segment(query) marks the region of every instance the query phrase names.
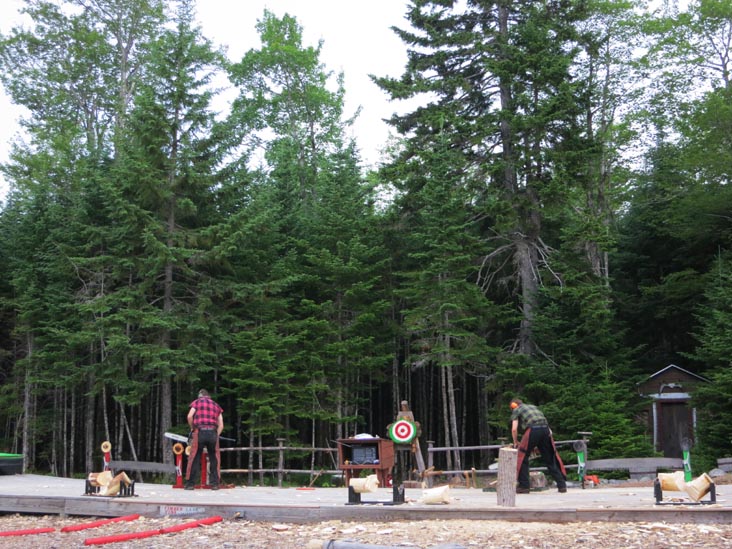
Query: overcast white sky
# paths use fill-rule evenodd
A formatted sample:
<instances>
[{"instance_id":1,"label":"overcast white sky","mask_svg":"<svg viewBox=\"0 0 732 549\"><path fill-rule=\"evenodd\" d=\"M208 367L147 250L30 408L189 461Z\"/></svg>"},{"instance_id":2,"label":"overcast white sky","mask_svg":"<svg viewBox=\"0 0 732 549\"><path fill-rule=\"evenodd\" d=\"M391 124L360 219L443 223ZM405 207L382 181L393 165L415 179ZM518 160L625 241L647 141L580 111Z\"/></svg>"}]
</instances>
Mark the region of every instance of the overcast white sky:
<instances>
[{"instance_id":1,"label":"overcast white sky","mask_svg":"<svg viewBox=\"0 0 732 549\"><path fill-rule=\"evenodd\" d=\"M407 8L407 0L371 0L367 2L352 0L198 0L198 16L204 34L216 44L227 46L230 59L238 60L244 52L261 44L255 28L257 20L261 18L265 8L280 16L286 13L296 17L303 29L303 42L305 46L316 45L321 38L324 43L320 59L329 71L344 72L346 93L346 116L350 116L358 107L362 107L362 112L354 128L354 133L366 163L375 163L389 136L389 128L381 121L399 109L398 105L390 104L383 93L369 79L368 74L399 76L403 70L406 60L406 50L404 45L388 27L407 27L403 17ZM16 136L18 111L10 102L3 91L0 95L0 110L2 117L0 128L0 163L8 159L9 143ZM19 11L24 4L23 0L0 0L0 29L4 34L21 21ZM0 174L0 202L4 199L8 187Z\"/></svg>"}]
</instances>

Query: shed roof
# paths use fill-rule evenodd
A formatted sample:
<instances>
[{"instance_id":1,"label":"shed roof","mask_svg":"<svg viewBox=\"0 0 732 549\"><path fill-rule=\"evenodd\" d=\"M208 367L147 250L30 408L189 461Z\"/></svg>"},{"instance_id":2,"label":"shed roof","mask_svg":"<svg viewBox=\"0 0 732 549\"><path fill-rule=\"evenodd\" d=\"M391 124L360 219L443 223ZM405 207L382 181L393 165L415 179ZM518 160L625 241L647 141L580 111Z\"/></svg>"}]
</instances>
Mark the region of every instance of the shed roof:
<instances>
[{"instance_id":1,"label":"shed roof","mask_svg":"<svg viewBox=\"0 0 732 549\"><path fill-rule=\"evenodd\" d=\"M652 374L644 381L637 384L639 385L645 383L650 380L654 378L662 375L673 369L683 373L700 381L709 382L709 380L699 375L673 364L669 364L669 365L662 369Z\"/></svg>"}]
</instances>

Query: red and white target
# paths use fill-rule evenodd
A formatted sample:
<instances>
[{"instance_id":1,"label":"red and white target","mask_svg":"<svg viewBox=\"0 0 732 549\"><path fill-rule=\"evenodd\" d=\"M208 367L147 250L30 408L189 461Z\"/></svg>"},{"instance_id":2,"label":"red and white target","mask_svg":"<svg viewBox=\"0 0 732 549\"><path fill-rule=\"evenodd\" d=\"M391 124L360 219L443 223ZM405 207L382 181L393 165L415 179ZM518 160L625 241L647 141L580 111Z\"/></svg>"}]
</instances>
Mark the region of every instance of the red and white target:
<instances>
[{"instance_id":1,"label":"red and white target","mask_svg":"<svg viewBox=\"0 0 732 549\"><path fill-rule=\"evenodd\" d=\"M416 425L412 422L405 419L401 419L392 424L389 428L389 435L393 442L400 444L406 444L411 442L416 437L417 431Z\"/></svg>"}]
</instances>

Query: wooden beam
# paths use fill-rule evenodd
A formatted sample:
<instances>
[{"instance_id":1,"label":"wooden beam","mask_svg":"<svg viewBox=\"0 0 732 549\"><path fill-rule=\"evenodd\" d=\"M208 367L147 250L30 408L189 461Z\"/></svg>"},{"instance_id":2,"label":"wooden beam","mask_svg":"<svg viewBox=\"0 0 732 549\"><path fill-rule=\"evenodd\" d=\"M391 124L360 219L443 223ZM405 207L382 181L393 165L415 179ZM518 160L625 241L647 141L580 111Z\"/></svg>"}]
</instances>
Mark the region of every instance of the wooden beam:
<instances>
[{"instance_id":1,"label":"wooden beam","mask_svg":"<svg viewBox=\"0 0 732 549\"><path fill-rule=\"evenodd\" d=\"M134 461L113 461L110 462L110 468L115 471L140 471L158 473L165 473L176 474L176 467L171 464L166 464L154 462Z\"/></svg>"}]
</instances>

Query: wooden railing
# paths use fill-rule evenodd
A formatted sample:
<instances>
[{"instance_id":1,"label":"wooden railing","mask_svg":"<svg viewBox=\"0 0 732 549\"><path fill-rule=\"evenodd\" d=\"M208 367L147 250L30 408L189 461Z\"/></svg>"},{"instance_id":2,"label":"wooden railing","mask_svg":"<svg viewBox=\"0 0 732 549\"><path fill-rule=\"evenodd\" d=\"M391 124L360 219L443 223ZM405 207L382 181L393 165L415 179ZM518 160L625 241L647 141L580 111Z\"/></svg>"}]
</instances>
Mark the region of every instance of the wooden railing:
<instances>
[{"instance_id":1,"label":"wooden railing","mask_svg":"<svg viewBox=\"0 0 732 549\"><path fill-rule=\"evenodd\" d=\"M285 476L289 474L309 474L312 482L318 477L324 474L328 475L341 476L345 473L340 469L323 469L319 468L303 469L286 468L286 453L291 452L303 452L310 453L311 457L318 454L337 454L338 448L298 447L286 447L284 438L277 438L278 446L257 446L220 448L221 453L246 452L278 452L277 466L273 468L239 468L221 469L221 474L248 474L250 484L254 475L274 474L277 478L277 486L282 487ZM435 455L448 452L487 451L495 452L496 456L504 444L498 444L455 447L435 447L433 441L428 441L426 466L428 471L434 470L435 462ZM574 445L579 442L587 443L586 439L555 441L556 446ZM498 472L493 469L470 469L474 474L492 475ZM456 471L442 470L438 473L445 475L462 475L466 472L462 470ZM577 468L577 464L564 464L567 469ZM531 470L545 470L542 466ZM337 459L332 462L337 464Z\"/></svg>"},{"instance_id":2,"label":"wooden railing","mask_svg":"<svg viewBox=\"0 0 732 549\"><path fill-rule=\"evenodd\" d=\"M427 441L428 446L427 465L428 470L434 467L434 456L438 453L473 451L494 451L497 457L499 450L505 446L505 444L500 444L454 447L435 447L433 441ZM571 444L574 448L575 443L587 443L586 439L574 439L570 440L555 441L555 445L559 447ZM490 469L475 469L474 473L487 474L496 474L498 470ZM464 470L459 470L449 471L443 470L441 474L452 475L460 475L464 473ZM565 468L576 468L577 464L565 464ZM546 468L538 467L531 470L542 470Z\"/></svg>"},{"instance_id":3,"label":"wooden railing","mask_svg":"<svg viewBox=\"0 0 732 549\"><path fill-rule=\"evenodd\" d=\"M278 445L273 447L261 446L235 447L219 448L222 454L229 452L278 452L278 462L276 468L226 469L221 468L221 474L248 474L251 483L253 475L276 474L277 478L278 487L282 487L284 478L286 474L309 474L312 479L323 474L334 475L342 475L343 471L336 469L293 469L285 467L285 456L287 452L308 452L312 454L322 453L327 454L337 454L337 448L299 447L286 447L284 444L286 439L282 438L277 438Z\"/></svg>"}]
</instances>

